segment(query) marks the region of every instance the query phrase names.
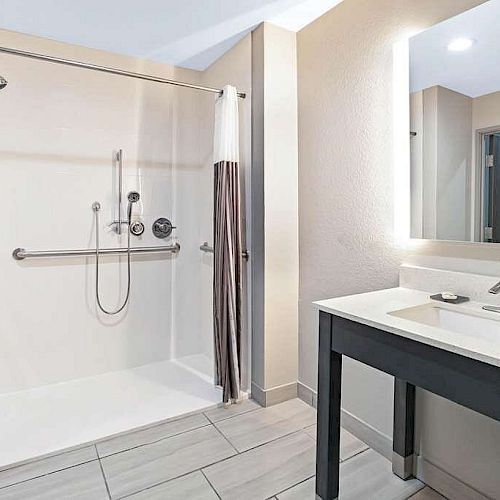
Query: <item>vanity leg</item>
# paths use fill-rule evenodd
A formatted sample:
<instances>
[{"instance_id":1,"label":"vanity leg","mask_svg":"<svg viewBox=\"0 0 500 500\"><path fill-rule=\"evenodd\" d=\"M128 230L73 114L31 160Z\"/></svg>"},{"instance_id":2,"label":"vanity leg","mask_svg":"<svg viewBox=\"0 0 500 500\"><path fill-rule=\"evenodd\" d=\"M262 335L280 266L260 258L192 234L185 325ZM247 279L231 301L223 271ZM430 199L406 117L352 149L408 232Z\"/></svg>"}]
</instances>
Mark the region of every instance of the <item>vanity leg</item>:
<instances>
[{"instance_id":1,"label":"vanity leg","mask_svg":"<svg viewBox=\"0 0 500 500\"><path fill-rule=\"evenodd\" d=\"M323 500L336 500L339 495L339 474L340 440L341 380L342 355L332 350L332 319L330 314L320 311L319 342L318 400L317 405L317 439L316 462L316 498Z\"/></svg>"},{"instance_id":2,"label":"vanity leg","mask_svg":"<svg viewBox=\"0 0 500 500\"><path fill-rule=\"evenodd\" d=\"M414 436L415 410L415 386L401 379L395 378L394 385L394 418L393 441L393 449L392 470L396 475L405 480L413 476Z\"/></svg>"}]
</instances>

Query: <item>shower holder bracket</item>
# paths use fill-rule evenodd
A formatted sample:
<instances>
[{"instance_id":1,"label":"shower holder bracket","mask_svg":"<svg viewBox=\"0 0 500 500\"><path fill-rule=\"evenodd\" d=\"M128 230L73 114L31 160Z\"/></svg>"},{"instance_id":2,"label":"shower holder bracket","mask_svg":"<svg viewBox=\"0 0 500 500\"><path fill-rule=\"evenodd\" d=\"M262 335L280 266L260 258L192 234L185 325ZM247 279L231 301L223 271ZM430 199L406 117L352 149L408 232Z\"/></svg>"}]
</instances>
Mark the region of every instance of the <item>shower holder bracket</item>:
<instances>
[{"instance_id":1,"label":"shower holder bracket","mask_svg":"<svg viewBox=\"0 0 500 500\"><path fill-rule=\"evenodd\" d=\"M130 232L135 236L139 236L143 234L145 229L145 227L143 223L139 221L136 221L131 223L130 228Z\"/></svg>"}]
</instances>

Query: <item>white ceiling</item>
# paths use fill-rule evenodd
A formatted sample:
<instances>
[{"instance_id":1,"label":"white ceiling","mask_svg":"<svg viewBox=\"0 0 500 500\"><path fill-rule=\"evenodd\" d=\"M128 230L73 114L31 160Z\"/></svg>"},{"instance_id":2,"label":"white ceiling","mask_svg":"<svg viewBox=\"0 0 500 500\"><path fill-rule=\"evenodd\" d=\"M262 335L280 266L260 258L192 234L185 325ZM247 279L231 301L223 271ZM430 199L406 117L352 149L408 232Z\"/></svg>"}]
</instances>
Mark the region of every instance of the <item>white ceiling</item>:
<instances>
[{"instance_id":1,"label":"white ceiling","mask_svg":"<svg viewBox=\"0 0 500 500\"><path fill-rule=\"evenodd\" d=\"M440 85L472 97L476 97L500 90L500 0L491 0L477 7L439 24L421 33L410 39L410 85L412 92L436 85ZM451 40L464 37L476 40L471 48L463 52L451 52L447 50L447 45Z\"/></svg>"},{"instance_id":2,"label":"white ceiling","mask_svg":"<svg viewBox=\"0 0 500 500\"><path fill-rule=\"evenodd\" d=\"M269 21L293 31L298 31L342 0L78 0L0 0L0 28L50 38L60 41L158 61L199 70L203 70L219 57L262 21Z\"/></svg>"}]
</instances>

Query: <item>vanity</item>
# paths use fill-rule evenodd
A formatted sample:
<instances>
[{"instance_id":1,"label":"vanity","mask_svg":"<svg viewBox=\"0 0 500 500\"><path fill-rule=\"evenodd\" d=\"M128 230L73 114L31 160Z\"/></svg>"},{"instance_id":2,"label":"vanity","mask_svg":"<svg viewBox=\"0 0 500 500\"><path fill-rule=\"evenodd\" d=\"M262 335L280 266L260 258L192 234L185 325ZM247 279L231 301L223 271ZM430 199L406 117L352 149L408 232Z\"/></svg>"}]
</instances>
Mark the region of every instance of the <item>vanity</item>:
<instances>
[{"instance_id":1,"label":"vanity","mask_svg":"<svg viewBox=\"0 0 500 500\"><path fill-rule=\"evenodd\" d=\"M408 479L413 473L415 406L415 389L419 387L492 418L500 421L500 314L482 310L482 303L471 301L461 305L448 304L431 300L428 291L400 287L316 302L319 309L319 349L317 437L316 496L323 500L337 499L339 495L339 471L342 357L346 356L394 376L394 412L392 469L394 473L403 479Z\"/></svg>"}]
</instances>

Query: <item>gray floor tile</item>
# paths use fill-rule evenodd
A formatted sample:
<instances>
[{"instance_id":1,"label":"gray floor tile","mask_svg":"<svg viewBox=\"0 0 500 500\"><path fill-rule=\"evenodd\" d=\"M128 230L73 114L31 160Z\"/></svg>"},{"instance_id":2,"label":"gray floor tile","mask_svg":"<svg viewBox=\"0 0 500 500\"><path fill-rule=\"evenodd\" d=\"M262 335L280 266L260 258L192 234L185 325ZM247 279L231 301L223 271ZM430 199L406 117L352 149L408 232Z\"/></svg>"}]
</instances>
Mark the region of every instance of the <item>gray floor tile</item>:
<instances>
[{"instance_id":1,"label":"gray floor tile","mask_svg":"<svg viewBox=\"0 0 500 500\"><path fill-rule=\"evenodd\" d=\"M446 498L434 490L428 487L425 487L417 493L415 495L411 496L411 500L446 500Z\"/></svg>"},{"instance_id":2,"label":"gray floor tile","mask_svg":"<svg viewBox=\"0 0 500 500\"><path fill-rule=\"evenodd\" d=\"M404 481L392 473L392 467L391 462L373 450L370 449L346 461L341 464L341 481L340 494L344 500L352 500L373 499L373 492L377 492L376 498L383 498L386 500L403 500L423 488L424 484L415 479Z\"/></svg>"},{"instance_id":3,"label":"gray floor tile","mask_svg":"<svg viewBox=\"0 0 500 500\"><path fill-rule=\"evenodd\" d=\"M313 475L315 471L315 444L313 440L302 431L279 439L204 469L203 471L214 488L222 499L255 500L266 499L287 488Z\"/></svg>"},{"instance_id":4,"label":"gray floor tile","mask_svg":"<svg viewBox=\"0 0 500 500\"><path fill-rule=\"evenodd\" d=\"M11 468L6 470L0 471L0 488L4 487L54 472L97 459L96 451L94 445L67 452L31 462L26 464Z\"/></svg>"},{"instance_id":5,"label":"gray floor tile","mask_svg":"<svg viewBox=\"0 0 500 500\"><path fill-rule=\"evenodd\" d=\"M316 440L317 436L317 425L315 424L305 428L304 431L314 439ZM341 427L341 441L342 439L342 433L343 429Z\"/></svg>"},{"instance_id":6,"label":"gray floor tile","mask_svg":"<svg viewBox=\"0 0 500 500\"><path fill-rule=\"evenodd\" d=\"M244 451L299 430L314 424L316 419L316 411L311 407L299 399L293 399L277 405L261 409L215 423L218 428L240 452Z\"/></svg>"},{"instance_id":7,"label":"gray floor tile","mask_svg":"<svg viewBox=\"0 0 500 500\"><path fill-rule=\"evenodd\" d=\"M235 451L213 426L208 426L190 431L159 441L106 457L101 460L111 493L114 498L131 494L190 472L234 455Z\"/></svg>"},{"instance_id":8,"label":"gray floor tile","mask_svg":"<svg viewBox=\"0 0 500 500\"><path fill-rule=\"evenodd\" d=\"M242 414L262 408L256 401L252 399L244 400L237 404L233 404L228 407L221 407L210 410L205 412L205 414L212 422L216 422Z\"/></svg>"},{"instance_id":9,"label":"gray floor tile","mask_svg":"<svg viewBox=\"0 0 500 500\"><path fill-rule=\"evenodd\" d=\"M96 444L99 456L103 457L139 446L150 443L207 425L210 423L206 417L202 413L193 415L170 421L144 429L124 434Z\"/></svg>"},{"instance_id":10,"label":"gray floor tile","mask_svg":"<svg viewBox=\"0 0 500 500\"><path fill-rule=\"evenodd\" d=\"M190 500L218 500L218 497L206 479L200 471L197 471L180 478L172 480L157 486L148 489L128 497L126 499L135 500L179 500L183 499Z\"/></svg>"},{"instance_id":11,"label":"gray floor tile","mask_svg":"<svg viewBox=\"0 0 500 500\"><path fill-rule=\"evenodd\" d=\"M341 443L340 458L342 462L361 452L368 449L368 445L365 444L343 428L341 428ZM314 425L303 430L306 432L316 440L316 425Z\"/></svg>"},{"instance_id":12,"label":"gray floor tile","mask_svg":"<svg viewBox=\"0 0 500 500\"><path fill-rule=\"evenodd\" d=\"M94 461L88 463L43 476L28 481L4 488L0 490L0 500L64 500L68 499L75 500L107 500L108 496L100 466L98 461Z\"/></svg>"},{"instance_id":13,"label":"gray floor tile","mask_svg":"<svg viewBox=\"0 0 500 500\"><path fill-rule=\"evenodd\" d=\"M372 450L368 450L342 463L340 471L341 477L339 498L343 500L373 500L374 498L388 500L405 500L424 487L423 483L415 479L404 481L400 479L392 473L390 462L386 459ZM315 479L313 478L277 495L279 500L315 500Z\"/></svg>"},{"instance_id":14,"label":"gray floor tile","mask_svg":"<svg viewBox=\"0 0 500 500\"><path fill-rule=\"evenodd\" d=\"M278 495L277 498L279 500L315 500L315 476L305 481Z\"/></svg>"}]
</instances>

